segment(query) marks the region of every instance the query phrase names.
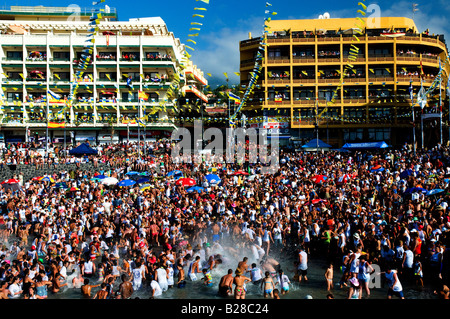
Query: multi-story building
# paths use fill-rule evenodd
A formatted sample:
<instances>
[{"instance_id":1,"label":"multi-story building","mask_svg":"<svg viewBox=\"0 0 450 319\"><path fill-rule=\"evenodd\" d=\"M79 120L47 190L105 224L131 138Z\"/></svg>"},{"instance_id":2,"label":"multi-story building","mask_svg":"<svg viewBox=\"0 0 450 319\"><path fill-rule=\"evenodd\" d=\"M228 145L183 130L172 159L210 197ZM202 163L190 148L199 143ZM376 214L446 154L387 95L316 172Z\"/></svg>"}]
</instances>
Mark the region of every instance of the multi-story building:
<instances>
[{"instance_id":1,"label":"multi-story building","mask_svg":"<svg viewBox=\"0 0 450 319\"><path fill-rule=\"evenodd\" d=\"M253 124L270 128L281 137L295 137L305 141L316 137L318 124L319 138L337 147L347 142L385 141L393 146L413 141L412 118L412 106L409 89L412 83L414 94L414 103L422 81L425 91L430 87L439 71L439 58L443 63L448 53L443 36L419 32L412 19L384 17L377 20L378 26L367 24L361 35L355 28L357 18L341 19L274 20L267 23L269 27L264 39L265 49L261 50L261 38L251 38L240 42L240 63L241 85L247 85L255 64L255 58L258 51L264 54L263 67L253 95L248 101L244 110ZM439 142L439 125L424 121L424 144ZM432 112L439 108L439 89L430 94L424 113ZM416 104L415 113L417 144L421 142L420 130L422 109ZM443 93L450 68L448 64L441 63L444 67L442 89ZM447 140L448 127L444 127L443 140Z\"/></svg>"},{"instance_id":2,"label":"multi-story building","mask_svg":"<svg viewBox=\"0 0 450 319\"><path fill-rule=\"evenodd\" d=\"M202 72L193 65L182 68L185 46L168 29L161 17L132 19L119 22L116 10L107 6L100 11L101 17L97 25L98 30L92 41L92 57L79 82L72 108L61 112L65 105L64 99L69 97L71 85L76 79L76 73L92 28L90 21L94 9L69 8L51 7L12 7L6 11L0 11L0 65L2 102L1 129L6 141L23 141L27 138L43 137L47 130L46 112L48 107L50 119L66 123L65 128L50 128L49 134L52 141L59 141L65 136L73 141L89 140L94 143L124 140L136 140L138 128L136 122L140 117L146 128L141 130L149 138L170 136L170 132L176 127L178 95L186 83L184 70L189 70L206 85ZM63 98L58 101L46 99L49 90ZM139 91L145 92L149 99L143 101L139 97ZM170 88L175 78L177 89ZM196 94L195 88L190 89Z\"/></svg>"}]
</instances>

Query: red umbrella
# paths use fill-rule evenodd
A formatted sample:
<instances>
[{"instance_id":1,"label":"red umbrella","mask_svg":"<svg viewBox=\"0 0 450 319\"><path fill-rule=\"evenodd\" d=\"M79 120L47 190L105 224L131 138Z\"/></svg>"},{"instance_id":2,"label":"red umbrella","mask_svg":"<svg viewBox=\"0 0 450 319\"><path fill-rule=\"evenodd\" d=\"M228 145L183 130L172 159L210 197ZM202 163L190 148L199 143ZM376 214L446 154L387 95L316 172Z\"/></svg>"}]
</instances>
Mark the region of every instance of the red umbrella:
<instances>
[{"instance_id":1,"label":"red umbrella","mask_svg":"<svg viewBox=\"0 0 450 319\"><path fill-rule=\"evenodd\" d=\"M42 176L36 176L38 177L33 177L32 180L34 181L38 181L42 179L44 177Z\"/></svg>"},{"instance_id":2,"label":"red umbrella","mask_svg":"<svg viewBox=\"0 0 450 319\"><path fill-rule=\"evenodd\" d=\"M77 191L80 190L76 187L73 187L69 190L72 191Z\"/></svg>"},{"instance_id":3,"label":"red umbrella","mask_svg":"<svg viewBox=\"0 0 450 319\"><path fill-rule=\"evenodd\" d=\"M20 181L16 179L8 179L10 180L6 180L1 183L2 184L12 184L19 183Z\"/></svg>"},{"instance_id":4,"label":"red umbrella","mask_svg":"<svg viewBox=\"0 0 450 319\"><path fill-rule=\"evenodd\" d=\"M196 185L196 181L194 179L190 178L181 178L176 181L176 185L187 186L192 186Z\"/></svg>"},{"instance_id":5,"label":"red umbrella","mask_svg":"<svg viewBox=\"0 0 450 319\"><path fill-rule=\"evenodd\" d=\"M247 176L250 174L244 171L240 170L238 171L237 171L232 175L243 175Z\"/></svg>"},{"instance_id":6,"label":"red umbrella","mask_svg":"<svg viewBox=\"0 0 450 319\"><path fill-rule=\"evenodd\" d=\"M111 31L103 31L103 33L101 34L106 35L115 35L115 33Z\"/></svg>"}]
</instances>

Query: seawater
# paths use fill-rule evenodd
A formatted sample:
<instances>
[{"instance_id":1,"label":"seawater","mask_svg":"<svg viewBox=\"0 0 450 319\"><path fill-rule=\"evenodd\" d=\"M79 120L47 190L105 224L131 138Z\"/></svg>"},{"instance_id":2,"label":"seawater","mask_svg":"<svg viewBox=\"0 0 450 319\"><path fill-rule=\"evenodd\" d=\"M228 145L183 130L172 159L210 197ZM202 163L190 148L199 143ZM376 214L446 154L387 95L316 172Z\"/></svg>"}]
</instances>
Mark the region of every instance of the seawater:
<instances>
[{"instance_id":1,"label":"seawater","mask_svg":"<svg viewBox=\"0 0 450 319\"><path fill-rule=\"evenodd\" d=\"M299 283L293 281L294 273L294 256L286 256L278 259L276 254L272 255L280 264L281 268L291 281L290 289L288 293L284 295L280 295L282 299L304 299L308 294L315 299L326 299L328 292L326 288L326 281L324 275L326 267L325 259L320 256L309 256L308 265L308 281ZM233 296L223 297L218 294L218 285L221 278L226 274L228 269L233 269L233 275L239 261L245 256L249 257L248 264L250 265L254 262L258 264L256 260L252 260L252 256L250 251L245 251L239 259L237 256L229 257L226 250L214 253L223 253L227 261L225 264L221 264L212 270L212 274L214 285L213 287L206 287L200 279L203 275L199 273L197 281L192 281L187 277L185 288L181 288L173 287L154 299L233 299ZM67 277L68 286L63 287L59 293L55 294L49 293L49 299L83 299L80 289L71 287L72 280L76 274L73 274ZM425 299L436 298L426 289L420 291L415 288L402 282L405 298L410 299ZM338 284L342 274L338 267L334 268L334 288L331 292L335 299L343 299L347 298L348 288L345 287L341 289ZM251 282L246 284L246 299L264 299L263 292L260 285L255 285ZM372 288L369 299L385 299L387 296L387 284L385 284L382 279L383 284L381 288ZM144 284L141 289L133 294L132 298L148 299L151 295L151 291ZM121 282L119 278L112 287L116 292ZM96 278L92 278L89 284L98 284L101 282ZM101 288L99 287L91 289L92 297ZM366 299L366 295L363 291L363 299Z\"/></svg>"}]
</instances>

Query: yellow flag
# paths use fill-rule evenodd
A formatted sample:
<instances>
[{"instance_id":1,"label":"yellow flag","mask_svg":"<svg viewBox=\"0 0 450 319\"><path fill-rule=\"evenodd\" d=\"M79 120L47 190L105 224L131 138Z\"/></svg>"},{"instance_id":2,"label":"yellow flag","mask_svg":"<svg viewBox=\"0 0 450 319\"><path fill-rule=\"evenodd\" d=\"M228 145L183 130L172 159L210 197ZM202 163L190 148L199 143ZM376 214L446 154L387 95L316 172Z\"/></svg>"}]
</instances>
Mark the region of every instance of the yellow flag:
<instances>
[{"instance_id":1,"label":"yellow flag","mask_svg":"<svg viewBox=\"0 0 450 319\"><path fill-rule=\"evenodd\" d=\"M227 79L228 77L228 76L227 72L222 73L224 74Z\"/></svg>"}]
</instances>

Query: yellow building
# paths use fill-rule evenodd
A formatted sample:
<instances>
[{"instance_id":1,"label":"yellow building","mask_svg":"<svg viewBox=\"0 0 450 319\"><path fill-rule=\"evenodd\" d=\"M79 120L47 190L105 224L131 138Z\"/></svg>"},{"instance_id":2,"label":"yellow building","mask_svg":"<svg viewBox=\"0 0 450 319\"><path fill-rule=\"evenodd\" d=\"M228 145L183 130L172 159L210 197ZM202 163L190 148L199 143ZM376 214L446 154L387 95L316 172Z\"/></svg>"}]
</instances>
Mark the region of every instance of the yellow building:
<instances>
[{"instance_id":1,"label":"yellow building","mask_svg":"<svg viewBox=\"0 0 450 319\"><path fill-rule=\"evenodd\" d=\"M410 87L412 83L414 103L421 85L421 73L423 86L426 90L433 84L439 71L439 59L444 62L448 53L443 36L421 33L410 18L386 17L373 22L362 19L366 23L362 33L358 32L357 18L339 19L272 20L268 23L262 50L260 38L251 38L240 42L240 64L241 84L243 88L247 85L254 67L257 52L263 53L262 70L256 88L243 109L253 126L266 127L283 137L297 137L305 141L316 137L316 122L319 130L319 138L337 147L347 142L385 141L393 146L412 141L412 106L410 96ZM448 135L445 117L449 109L445 106L443 135L436 134L440 126L432 125L429 120L424 122L424 140L426 144L438 142L442 135L446 141ZM439 84L430 96L424 113L432 113L439 109ZM416 140L420 146L421 107L415 104ZM444 64L442 83L442 101L445 100L445 89L450 64Z\"/></svg>"}]
</instances>

